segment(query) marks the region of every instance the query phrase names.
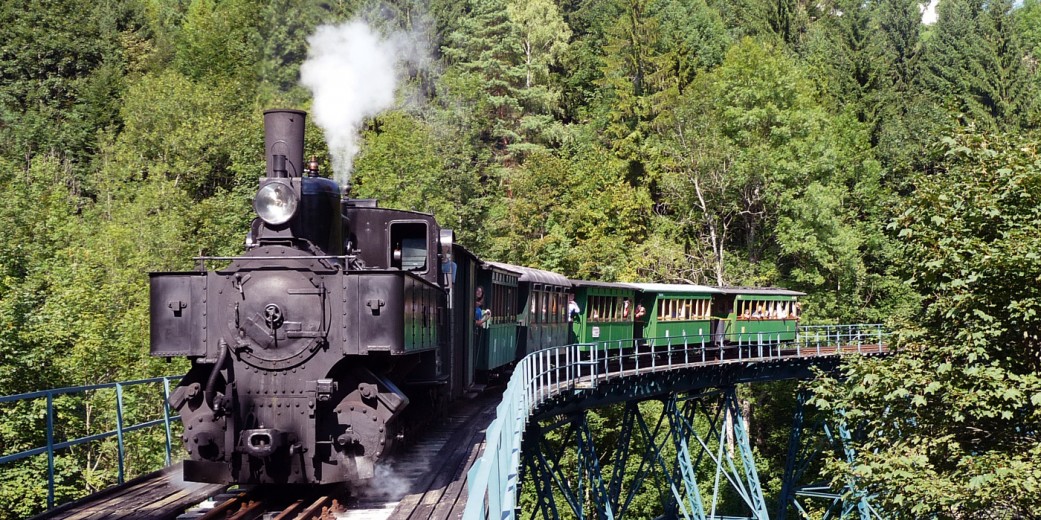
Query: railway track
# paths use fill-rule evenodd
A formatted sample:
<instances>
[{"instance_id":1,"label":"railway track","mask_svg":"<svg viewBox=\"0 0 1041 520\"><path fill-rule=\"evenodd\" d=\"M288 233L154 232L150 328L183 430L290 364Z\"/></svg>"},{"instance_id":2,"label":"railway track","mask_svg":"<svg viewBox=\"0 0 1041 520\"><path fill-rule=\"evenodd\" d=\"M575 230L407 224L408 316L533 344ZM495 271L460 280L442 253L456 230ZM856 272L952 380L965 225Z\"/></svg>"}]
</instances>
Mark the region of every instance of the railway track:
<instances>
[{"instance_id":1,"label":"railway track","mask_svg":"<svg viewBox=\"0 0 1041 520\"><path fill-rule=\"evenodd\" d=\"M212 501L212 507L208 504L196 507L177 517L177 520L254 520L260 518L267 520L331 520L344 510L341 501L344 497L343 491L326 487L309 489L301 493L275 493L269 487L259 487L246 491L228 493L218 496L216 501Z\"/></svg>"},{"instance_id":2,"label":"railway track","mask_svg":"<svg viewBox=\"0 0 1041 520\"><path fill-rule=\"evenodd\" d=\"M432 428L417 443L407 448L379 469L371 486L355 490L347 503L347 510L336 517L346 520L424 520L430 518L456 518L461 515L466 499L466 474L483 451L485 430L494 418L495 408L501 399L501 391L488 390L475 399L458 402L445 422Z\"/></svg>"}]
</instances>

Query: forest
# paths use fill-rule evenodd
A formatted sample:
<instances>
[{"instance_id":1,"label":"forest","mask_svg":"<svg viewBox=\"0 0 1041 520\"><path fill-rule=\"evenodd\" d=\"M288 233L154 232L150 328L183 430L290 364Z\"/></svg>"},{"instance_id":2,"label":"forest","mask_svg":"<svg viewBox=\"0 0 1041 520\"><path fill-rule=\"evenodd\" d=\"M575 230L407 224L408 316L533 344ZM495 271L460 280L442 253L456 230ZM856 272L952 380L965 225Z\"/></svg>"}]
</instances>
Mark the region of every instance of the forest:
<instances>
[{"instance_id":1,"label":"forest","mask_svg":"<svg viewBox=\"0 0 1041 520\"><path fill-rule=\"evenodd\" d=\"M1041 484L1041 0L940 0L929 7L918 0L103 0L4 0L0 10L0 206L0 395L181 373L187 365L162 363L148 357L148 272L191 269L193 256L237 254L252 215L251 198L264 171L262 111L277 107L311 110L312 92L299 81L310 37L320 25L363 19L382 34L407 34L419 57L400 64L393 107L365 119L351 177L352 196L378 198L381 205L432 212L466 247L485 258L543 268L582 279L774 286L805 291L804 316L811 323L884 322L904 353L887 360L855 360L807 385L820 413L840 412L870 434L856 440L857 460L831 460L820 469L835 483L854 481L894 518L1036 518ZM28 516L45 500L46 461L0 468L0 519ZM110 453L75 450L59 459L64 497L112 484ZM0 413L0 455L39 445L40 406L26 405ZM748 394L758 404L752 426L767 438L773 390L768 387ZM332 170L322 129L309 122L307 148Z\"/></svg>"}]
</instances>

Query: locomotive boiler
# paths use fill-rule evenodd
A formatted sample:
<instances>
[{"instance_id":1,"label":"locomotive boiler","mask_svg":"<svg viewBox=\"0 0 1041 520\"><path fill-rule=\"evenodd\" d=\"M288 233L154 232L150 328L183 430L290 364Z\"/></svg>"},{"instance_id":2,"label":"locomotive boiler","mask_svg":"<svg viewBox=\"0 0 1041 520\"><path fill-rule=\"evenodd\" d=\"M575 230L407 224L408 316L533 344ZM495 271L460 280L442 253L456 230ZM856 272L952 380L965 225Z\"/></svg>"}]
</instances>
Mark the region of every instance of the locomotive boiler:
<instances>
[{"instance_id":1,"label":"locomotive boiler","mask_svg":"<svg viewBox=\"0 0 1041 520\"><path fill-rule=\"evenodd\" d=\"M445 402L452 366L448 310L452 279L444 272L452 263L452 231L441 229L431 215L380 208L372 201L346 200L336 182L318 176L316 163L304 164L304 112L274 109L264 113L267 168L254 200L255 218L247 236L245 253L234 258L200 258L197 271L150 274L151 352L155 356L188 358L192 366L168 400L180 414L184 427L183 442L188 454L183 466L186 480L225 483L320 483L364 481L374 476L374 466L415 421L413 415L438 409ZM225 266L207 271L206 264Z\"/></svg>"}]
</instances>

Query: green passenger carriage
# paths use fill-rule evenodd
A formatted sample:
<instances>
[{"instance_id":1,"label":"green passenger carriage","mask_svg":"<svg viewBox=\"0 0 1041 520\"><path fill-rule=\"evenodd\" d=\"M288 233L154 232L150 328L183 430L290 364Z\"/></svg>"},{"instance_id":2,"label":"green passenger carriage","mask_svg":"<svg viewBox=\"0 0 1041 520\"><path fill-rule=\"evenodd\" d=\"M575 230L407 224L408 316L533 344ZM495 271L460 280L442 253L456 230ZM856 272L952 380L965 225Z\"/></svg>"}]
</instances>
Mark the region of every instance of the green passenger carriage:
<instances>
[{"instance_id":1,"label":"green passenger carriage","mask_svg":"<svg viewBox=\"0 0 1041 520\"><path fill-rule=\"evenodd\" d=\"M725 341L732 343L773 343L794 341L801 309L798 299L806 293L777 288L720 287L713 315L719 320L717 332L725 335Z\"/></svg>"},{"instance_id":2,"label":"green passenger carriage","mask_svg":"<svg viewBox=\"0 0 1041 520\"><path fill-rule=\"evenodd\" d=\"M517 359L537 350L569 343L569 333L567 309L571 283L566 277L555 272L496 262L488 262L490 265L520 273L518 288L518 307L516 316L517 332Z\"/></svg>"},{"instance_id":3,"label":"green passenger carriage","mask_svg":"<svg viewBox=\"0 0 1041 520\"><path fill-rule=\"evenodd\" d=\"M475 290L479 287L483 292L483 312L489 315L480 325L476 318L476 302L470 315L473 325L475 356L475 369L479 371L490 371L516 361L517 345L517 333L516 308L519 273L486 262L481 264L477 272Z\"/></svg>"},{"instance_id":4,"label":"green passenger carriage","mask_svg":"<svg viewBox=\"0 0 1041 520\"><path fill-rule=\"evenodd\" d=\"M578 343L596 343L605 348L619 348L632 346L634 338L635 291L632 284L571 280L576 302L580 310L579 315L572 318L573 342Z\"/></svg>"},{"instance_id":5,"label":"green passenger carriage","mask_svg":"<svg viewBox=\"0 0 1041 520\"><path fill-rule=\"evenodd\" d=\"M717 289L706 286L682 284L638 283L632 285L637 292L638 307L637 311L636 334L643 342L655 346L700 342L711 343L713 331L713 297L721 292Z\"/></svg>"}]
</instances>

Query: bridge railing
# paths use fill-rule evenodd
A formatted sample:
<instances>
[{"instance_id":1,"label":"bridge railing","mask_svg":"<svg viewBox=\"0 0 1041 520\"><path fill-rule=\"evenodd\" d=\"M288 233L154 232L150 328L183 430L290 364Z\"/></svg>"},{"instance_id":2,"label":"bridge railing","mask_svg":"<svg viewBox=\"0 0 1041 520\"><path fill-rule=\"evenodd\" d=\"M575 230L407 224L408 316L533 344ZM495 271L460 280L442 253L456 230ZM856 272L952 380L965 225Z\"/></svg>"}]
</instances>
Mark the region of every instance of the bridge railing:
<instances>
[{"instance_id":1,"label":"bridge railing","mask_svg":"<svg viewBox=\"0 0 1041 520\"><path fill-rule=\"evenodd\" d=\"M115 438L117 454L117 483L122 484L125 480L125 463L127 451L126 435L136 431L162 426L165 430L165 464L170 466L173 435L171 424L180 420L179 416L172 415L168 403L171 385L181 379L179 375L121 382L54 389L0 397L0 406L32 405L37 401L45 401L44 417L46 422L43 445L13 453L0 453L0 469L8 464L38 456L47 456L47 509L55 507L55 459L59 452L81 445L96 443ZM104 426L102 431L68 439L58 438L59 432L80 429L63 426L60 422L63 418L74 422L89 423L87 407L78 402L74 404L64 403L63 399L90 399L89 395L99 391L112 391L112 405L115 412L114 427ZM162 407L162 416L129 424L125 417L138 412L127 408L124 397L127 389L144 387L148 385L161 385ZM155 401L146 399L147 404Z\"/></svg>"},{"instance_id":2,"label":"bridge railing","mask_svg":"<svg viewBox=\"0 0 1041 520\"><path fill-rule=\"evenodd\" d=\"M514 518L517 507L522 436L530 416L539 405L554 395L579 388L593 388L605 380L699 365L792 358L877 353L885 352L887 335L880 323L879 324L799 326L793 341L790 333L744 335L736 337L741 341L730 342L720 335L704 334L611 341L570 345L533 352L517 363L498 408L496 419L488 426L484 453L468 473L468 498L463 518L467 520L482 520L492 517L502 520Z\"/></svg>"}]
</instances>

